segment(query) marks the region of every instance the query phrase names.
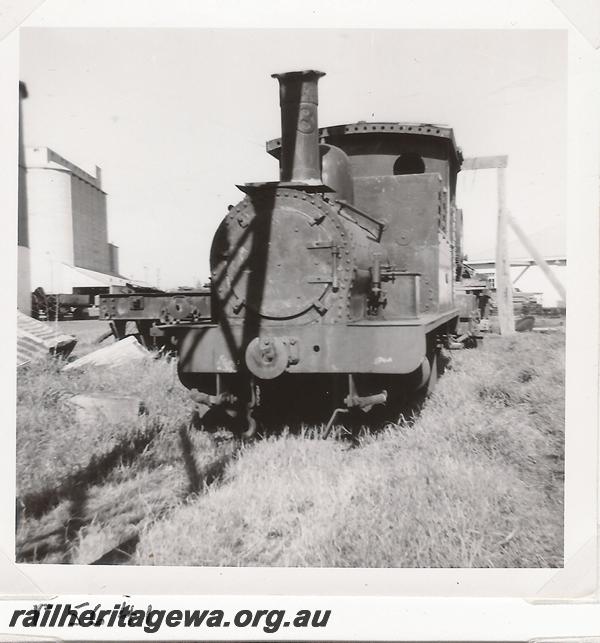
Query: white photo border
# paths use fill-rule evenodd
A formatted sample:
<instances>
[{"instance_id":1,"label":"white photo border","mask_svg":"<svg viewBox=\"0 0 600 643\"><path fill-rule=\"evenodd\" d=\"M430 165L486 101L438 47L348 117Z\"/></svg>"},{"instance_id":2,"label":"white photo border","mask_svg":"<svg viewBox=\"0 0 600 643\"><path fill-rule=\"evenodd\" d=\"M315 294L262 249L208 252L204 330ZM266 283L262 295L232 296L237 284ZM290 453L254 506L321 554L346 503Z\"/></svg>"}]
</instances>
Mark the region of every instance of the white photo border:
<instances>
[{"instance_id":1,"label":"white photo border","mask_svg":"<svg viewBox=\"0 0 600 643\"><path fill-rule=\"evenodd\" d=\"M565 29L568 33L568 212L567 417L565 491L565 569L339 569L118 567L14 564L15 436L15 389L11 338L16 335L12 312L16 294L16 239L18 29L1 24L0 59L0 139L11 142L0 150L2 166L8 169L0 174L4 221L0 252L4 266L1 280L6 314L2 315L0 331L6 342L2 371L3 447L0 453L2 520L0 528L0 593L16 595L81 594L111 594L310 595L339 596L520 597L532 600L590 600L598 589L598 282L598 145L599 139L598 52L549 0L529 0L518 3L483 3L472 0L421 2L389 1L372 4L365 1L338 2L310 0L287 3L265 0L245 5L232 1L212 3L140 1L68 2L64 0L48 0L23 21L20 26L65 27L307 28L416 29Z\"/></svg>"}]
</instances>

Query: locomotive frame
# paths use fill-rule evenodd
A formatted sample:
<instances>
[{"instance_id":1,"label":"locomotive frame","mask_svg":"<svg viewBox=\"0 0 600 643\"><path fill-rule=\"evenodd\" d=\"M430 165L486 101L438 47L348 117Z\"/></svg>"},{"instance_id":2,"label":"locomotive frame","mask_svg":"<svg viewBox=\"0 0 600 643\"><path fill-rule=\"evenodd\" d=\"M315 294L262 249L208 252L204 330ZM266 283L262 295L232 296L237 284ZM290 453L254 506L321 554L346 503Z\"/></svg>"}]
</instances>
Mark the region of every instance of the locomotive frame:
<instances>
[{"instance_id":1,"label":"locomotive frame","mask_svg":"<svg viewBox=\"0 0 600 643\"><path fill-rule=\"evenodd\" d=\"M275 384L283 375L331 376L339 382L331 387L343 393L332 397L332 407L368 409L386 402L388 387L381 384L402 377L415 389L433 387L440 371L439 353L457 340L473 342L475 301L456 303L453 283L462 276L462 216L455 204L456 177L463 159L450 128L414 123L357 123L317 129L318 82L323 73L309 70L272 75L279 80L282 136L266 143L266 151L280 160L280 181L239 185L246 197L230 210L216 232L211 249L211 322L184 321L159 326L179 353L179 377L205 409L221 407L242 418L244 436L252 436L256 429L255 412L260 402L261 387Z\"/></svg>"}]
</instances>

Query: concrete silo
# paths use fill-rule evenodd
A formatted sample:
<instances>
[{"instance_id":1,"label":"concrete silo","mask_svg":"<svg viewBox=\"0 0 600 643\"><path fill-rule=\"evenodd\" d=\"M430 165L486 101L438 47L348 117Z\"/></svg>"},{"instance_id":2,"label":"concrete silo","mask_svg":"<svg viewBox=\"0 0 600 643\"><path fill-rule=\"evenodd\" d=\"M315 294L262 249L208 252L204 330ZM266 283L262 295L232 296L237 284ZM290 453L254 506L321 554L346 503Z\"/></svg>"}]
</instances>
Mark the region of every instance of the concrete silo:
<instances>
[{"instance_id":1,"label":"concrete silo","mask_svg":"<svg viewBox=\"0 0 600 643\"><path fill-rule=\"evenodd\" d=\"M100 168L96 167L95 177L47 147L26 148L25 155L27 174L27 196L29 227L29 245L31 253L31 285L33 289L41 287L48 293L70 293L74 287L92 287L95 280L99 286L108 286L118 274L117 250L108 243L106 194L102 189Z\"/></svg>"}]
</instances>

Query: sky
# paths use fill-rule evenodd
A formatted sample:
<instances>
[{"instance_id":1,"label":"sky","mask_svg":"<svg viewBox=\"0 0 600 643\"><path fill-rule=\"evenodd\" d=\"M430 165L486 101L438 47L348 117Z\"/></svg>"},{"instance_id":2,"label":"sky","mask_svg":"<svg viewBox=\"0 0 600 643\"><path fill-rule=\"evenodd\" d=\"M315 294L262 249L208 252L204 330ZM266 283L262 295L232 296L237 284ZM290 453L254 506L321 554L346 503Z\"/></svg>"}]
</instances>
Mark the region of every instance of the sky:
<instances>
[{"instance_id":1,"label":"sky","mask_svg":"<svg viewBox=\"0 0 600 643\"><path fill-rule=\"evenodd\" d=\"M454 128L457 142L466 157L508 154L507 199L509 209L544 256L565 255L567 34L553 30L310 30L92 29L22 28L20 76L30 91L23 110L25 145L46 146L93 174L95 164L102 168L103 188L108 194L109 240L120 247L120 273L135 279L144 279L165 288L200 283L208 278L208 256L213 233L228 208L244 197L235 184L278 179L277 161L265 153L264 142L280 135L278 83L269 76L275 72L314 68L326 72L319 85L319 126L359 121L407 121L445 124ZM465 250L470 259L492 259L495 251L496 191L495 170L460 173L456 203L464 209ZM512 234L508 240L512 257L528 256Z\"/></svg>"}]
</instances>

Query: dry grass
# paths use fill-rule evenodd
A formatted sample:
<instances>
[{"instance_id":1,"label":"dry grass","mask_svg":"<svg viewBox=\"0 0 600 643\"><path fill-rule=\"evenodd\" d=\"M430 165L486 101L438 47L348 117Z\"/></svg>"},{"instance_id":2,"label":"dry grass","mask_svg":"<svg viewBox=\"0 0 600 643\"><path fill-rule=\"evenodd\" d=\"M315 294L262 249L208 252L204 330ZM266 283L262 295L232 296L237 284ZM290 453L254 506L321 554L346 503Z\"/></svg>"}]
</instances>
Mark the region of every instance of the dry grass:
<instances>
[{"instance_id":1,"label":"dry grass","mask_svg":"<svg viewBox=\"0 0 600 643\"><path fill-rule=\"evenodd\" d=\"M483 349L457 354L453 371L441 379L438 390L414 424L405 423L376 436L365 436L359 449L338 441L323 442L290 435L257 443L243 450L226 471L223 482L144 531L134 561L149 564L407 567L530 567L562 565L563 492L563 377L564 335L525 335L507 339L489 339Z\"/></svg>"},{"instance_id":2,"label":"dry grass","mask_svg":"<svg viewBox=\"0 0 600 643\"><path fill-rule=\"evenodd\" d=\"M226 433L211 435L184 428L192 406L177 379L173 363L161 359L117 372L101 369L81 374L57 372L51 361L20 375L18 409L18 491L22 510L17 533L19 560L50 562L125 562L141 564L409 567L541 567L562 565L564 417L564 333L486 339L481 349L454 354L453 370L447 373L415 422L403 422L376 435L363 435L357 448L342 439L324 441L287 433L241 447ZM136 395L148 405L148 414L133 425L86 427L84 436L68 411L67 395L87 391Z\"/></svg>"},{"instance_id":3,"label":"dry grass","mask_svg":"<svg viewBox=\"0 0 600 643\"><path fill-rule=\"evenodd\" d=\"M19 370L17 388L17 559L26 562L92 562L133 535L144 521L162 515L177 503L201 487L204 471L233 449L232 440L216 441L206 434L189 432L185 427L192 411L192 404L186 391L177 378L175 362L160 358L133 363L122 369L90 368L83 372L62 372L60 362L49 359ZM147 412L134 421L88 423L79 426L69 398L76 394L132 396L143 402ZM91 341L83 343L84 353L92 348L97 328L90 334L88 322L71 322L80 325Z\"/></svg>"}]
</instances>

